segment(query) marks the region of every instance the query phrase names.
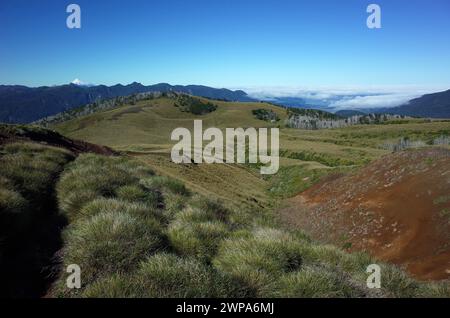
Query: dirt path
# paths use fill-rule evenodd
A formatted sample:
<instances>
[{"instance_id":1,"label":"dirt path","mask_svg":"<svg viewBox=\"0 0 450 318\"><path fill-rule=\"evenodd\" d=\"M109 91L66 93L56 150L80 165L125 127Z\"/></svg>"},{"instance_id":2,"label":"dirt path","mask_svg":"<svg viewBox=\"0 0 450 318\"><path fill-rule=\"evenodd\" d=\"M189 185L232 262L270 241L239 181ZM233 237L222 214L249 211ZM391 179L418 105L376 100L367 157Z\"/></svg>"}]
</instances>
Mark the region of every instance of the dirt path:
<instances>
[{"instance_id":1,"label":"dirt path","mask_svg":"<svg viewBox=\"0 0 450 318\"><path fill-rule=\"evenodd\" d=\"M291 226L300 227L317 239L336 244L351 250L365 250L382 260L405 266L412 275L421 280L441 280L450 278L450 151L445 149L429 149L409 151L386 156L355 173L330 180L326 180L290 200L288 206L280 212L283 221Z\"/></svg>"}]
</instances>

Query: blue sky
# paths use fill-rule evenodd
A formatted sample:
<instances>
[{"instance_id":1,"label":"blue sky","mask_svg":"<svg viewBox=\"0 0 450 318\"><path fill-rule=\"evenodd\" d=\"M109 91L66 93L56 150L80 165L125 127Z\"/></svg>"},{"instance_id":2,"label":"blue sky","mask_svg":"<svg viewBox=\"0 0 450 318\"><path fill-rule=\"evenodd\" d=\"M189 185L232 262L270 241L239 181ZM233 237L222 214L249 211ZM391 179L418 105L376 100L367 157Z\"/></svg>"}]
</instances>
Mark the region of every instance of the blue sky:
<instances>
[{"instance_id":1,"label":"blue sky","mask_svg":"<svg viewBox=\"0 0 450 318\"><path fill-rule=\"evenodd\" d=\"M122 1L114 0L52 0L1 0L0 5L0 84L20 84L34 86L68 83L77 77L88 83L105 84L128 83L136 81L146 84L165 82L176 84L202 84L216 87L249 88L299 87L306 88L316 87L339 88L397 87L400 91L406 87L425 88L450 87L450 0L369 0L317 0L313 1L289 0L207 0ZM382 30L373 30L366 28L366 7L371 3L378 3L382 9ZM80 4L82 12L82 30L71 30L66 27L66 6L71 3Z\"/></svg>"}]
</instances>

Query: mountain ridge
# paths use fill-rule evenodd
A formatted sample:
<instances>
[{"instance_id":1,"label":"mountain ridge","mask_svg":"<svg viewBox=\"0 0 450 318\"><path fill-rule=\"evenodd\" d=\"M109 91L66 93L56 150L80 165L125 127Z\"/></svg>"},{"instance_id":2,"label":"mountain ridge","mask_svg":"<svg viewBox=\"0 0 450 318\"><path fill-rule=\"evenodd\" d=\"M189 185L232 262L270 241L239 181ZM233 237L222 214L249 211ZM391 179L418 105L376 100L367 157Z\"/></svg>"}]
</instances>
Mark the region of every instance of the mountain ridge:
<instances>
[{"instance_id":1,"label":"mountain ridge","mask_svg":"<svg viewBox=\"0 0 450 318\"><path fill-rule=\"evenodd\" d=\"M160 83L153 85L146 86L140 83L134 82L127 85L118 84L110 86L103 85L89 86L78 85L73 83L56 86L29 87L21 85L0 85L0 122L11 123L29 123L44 117L50 116L62 112L84 105L105 99L131 95L140 93L161 92L179 92L213 99L248 102L255 100L248 96L244 91L240 90L235 91L223 88L215 88L199 85L173 85L166 83Z\"/></svg>"},{"instance_id":2,"label":"mountain ridge","mask_svg":"<svg viewBox=\"0 0 450 318\"><path fill-rule=\"evenodd\" d=\"M430 94L426 94L420 97L411 100L407 103L396 107L390 108L380 108L375 111L378 113L390 113L394 114L418 117L439 118L450 118L450 89L445 91Z\"/></svg>"}]
</instances>

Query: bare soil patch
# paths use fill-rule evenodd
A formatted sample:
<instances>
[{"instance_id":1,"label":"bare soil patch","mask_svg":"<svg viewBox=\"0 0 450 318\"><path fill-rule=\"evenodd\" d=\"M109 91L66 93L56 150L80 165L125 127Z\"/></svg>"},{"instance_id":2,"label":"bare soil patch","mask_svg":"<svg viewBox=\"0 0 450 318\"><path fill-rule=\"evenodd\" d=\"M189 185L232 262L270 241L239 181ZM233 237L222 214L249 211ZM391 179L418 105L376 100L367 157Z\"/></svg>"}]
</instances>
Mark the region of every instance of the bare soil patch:
<instances>
[{"instance_id":1,"label":"bare soil patch","mask_svg":"<svg viewBox=\"0 0 450 318\"><path fill-rule=\"evenodd\" d=\"M426 149L406 151L385 156L357 172L333 179L325 180L290 200L287 208L281 210L282 220L290 226L300 227L320 241L333 243L351 250L364 250L382 260L403 266L415 277L422 280L441 280L450 279L450 150L438 148L426 148Z\"/></svg>"}]
</instances>

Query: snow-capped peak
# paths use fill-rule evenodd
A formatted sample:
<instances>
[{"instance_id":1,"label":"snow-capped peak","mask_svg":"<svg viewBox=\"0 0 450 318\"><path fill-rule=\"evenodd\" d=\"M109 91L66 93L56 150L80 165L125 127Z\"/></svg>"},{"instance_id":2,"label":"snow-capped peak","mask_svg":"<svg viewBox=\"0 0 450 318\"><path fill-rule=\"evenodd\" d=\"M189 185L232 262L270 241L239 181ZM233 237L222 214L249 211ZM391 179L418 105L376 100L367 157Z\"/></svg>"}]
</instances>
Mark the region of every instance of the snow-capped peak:
<instances>
[{"instance_id":1,"label":"snow-capped peak","mask_svg":"<svg viewBox=\"0 0 450 318\"><path fill-rule=\"evenodd\" d=\"M93 86L93 84L86 83L81 80L77 78L75 79L70 83L78 86Z\"/></svg>"}]
</instances>

